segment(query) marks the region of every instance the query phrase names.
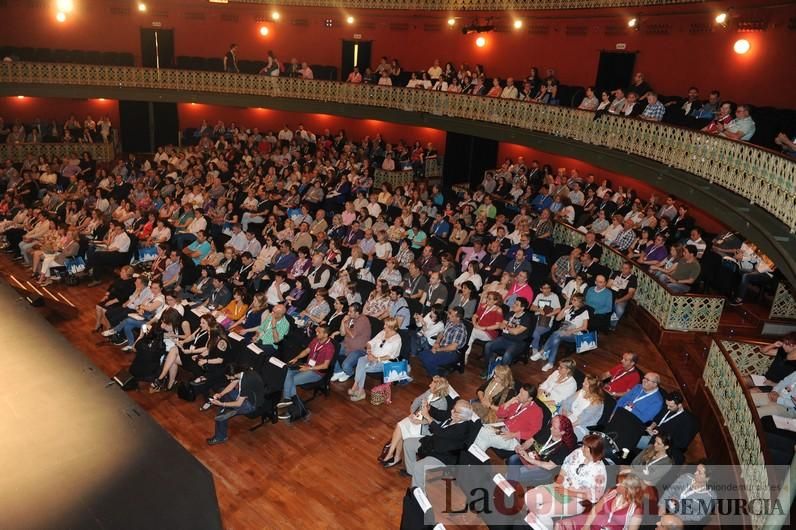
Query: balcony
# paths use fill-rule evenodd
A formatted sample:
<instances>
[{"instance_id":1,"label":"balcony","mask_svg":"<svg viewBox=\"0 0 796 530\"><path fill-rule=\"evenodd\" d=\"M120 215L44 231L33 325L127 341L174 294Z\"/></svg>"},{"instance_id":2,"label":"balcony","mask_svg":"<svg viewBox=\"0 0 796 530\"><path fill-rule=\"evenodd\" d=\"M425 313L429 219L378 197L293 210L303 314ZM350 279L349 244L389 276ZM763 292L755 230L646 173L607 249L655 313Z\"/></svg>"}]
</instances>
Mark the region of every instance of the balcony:
<instances>
[{"instance_id":1,"label":"balcony","mask_svg":"<svg viewBox=\"0 0 796 530\"><path fill-rule=\"evenodd\" d=\"M700 206L758 243L774 260L792 283L796 284L796 163L778 153L747 144L668 125L612 116L595 117L593 113L565 107L541 105L527 102L421 90L217 72L23 62L0 65L0 93L74 97L109 97L163 101L200 101L238 106L263 106L308 112L324 112L361 118L375 118L460 131L533 146L578 157L609 169L616 168Z\"/></svg>"}]
</instances>

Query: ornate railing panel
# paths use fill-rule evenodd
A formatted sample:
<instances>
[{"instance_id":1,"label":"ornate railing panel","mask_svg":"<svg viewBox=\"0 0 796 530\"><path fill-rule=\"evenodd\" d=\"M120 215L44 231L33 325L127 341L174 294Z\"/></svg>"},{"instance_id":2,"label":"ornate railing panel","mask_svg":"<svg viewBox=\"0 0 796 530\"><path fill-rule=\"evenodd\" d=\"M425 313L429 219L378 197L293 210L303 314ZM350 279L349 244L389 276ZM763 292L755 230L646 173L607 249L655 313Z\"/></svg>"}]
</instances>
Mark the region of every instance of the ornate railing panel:
<instances>
[{"instance_id":1,"label":"ornate railing panel","mask_svg":"<svg viewBox=\"0 0 796 530\"><path fill-rule=\"evenodd\" d=\"M771 491L765 465L766 463L760 438L758 433L761 428L751 401L739 379L739 373L733 365L730 357L724 353L717 343L713 340L702 376L706 388L711 394L723 417L723 422L731 438L739 462L739 472L746 487L747 499L770 499ZM765 513L750 513L753 527L759 528L763 526L766 518Z\"/></svg>"},{"instance_id":2,"label":"ornate railing panel","mask_svg":"<svg viewBox=\"0 0 796 530\"><path fill-rule=\"evenodd\" d=\"M229 0L230 3L261 4L284 6L319 7L334 8L399 10L458 11L492 11L515 10L550 10L629 7L654 6L701 2L705 0Z\"/></svg>"},{"instance_id":3,"label":"ornate railing panel","mask_svg":"<svg viewBox=\"0 0 796 530\"><path fill-rule=\"evenodd\" d=\"M679 331L716 332L718 328L725 301L724 297L672 293L653 277L635 263L630 261L638 281L638 285L634 299L636 303L650 313L663 329ZM567 225L557 223L554 228L553 238L556 243L577 246L584 240L584 234ZM619 270L623 262L628 261L625 257L612 248L601 245L603 249L602 263L613 270Z\"/></svg>"},{"instance_id":4,"label":"ornate railing panel","mask_svg":"<svg viewBox=\"0 0 796 530\"><path fill-rule=\"evenodd\" d=\"M89 152L93 159L100 161L109 161L114 159L115 152L113 144L97 143L91 144L69 143L23 143L21 144L0 144L0 159L4 160L9 159L17 161L23 160L29 155L34 157L45 156L49 159L78 155L85 151Z\"/></svg>"},{"instance_id":5,"label":"ornate railing panel","mask_svg":"<svg viewBox=\"0 0 796 530\"><path fill-rule=\"evenodd\" d=\"M769 316L772 319L796 319L796 295L793 290L787 283L781 281L777 287Z\"/></svg>"},{"instance_id":6,"label":"ornate railing panel","mask_svg":"<svg viewBox=\"0 0 796 530\"><path fill-rule=\"evenodd\" d=\"M734 362L739 372L743 375L750 375L755 374L762 375L766 373L774 358L761 353L761 345L753 343L733 340L729 339L720 339L720 344Z\"/></svg>"},{"instance_id":7,"label":"ornate railing panel","mask_svg":"<svg viewBox=\"0 0 796 530\"><path fill-rule=\"evenodd\" d=\"M144 68L42 63L10 63L0 65L0 82L5 83L166 89L184 92L236 94L333 102L397 109L494 123L537 131L639 155L688 172L728 189L765 209L785 224L792 232L796 232L796 163L776 153L747 144L667 125L606 115L596 120L593 113L565 107L423 90L252 75L178 70L158 70Z\"/></svg>"}]
</instances>

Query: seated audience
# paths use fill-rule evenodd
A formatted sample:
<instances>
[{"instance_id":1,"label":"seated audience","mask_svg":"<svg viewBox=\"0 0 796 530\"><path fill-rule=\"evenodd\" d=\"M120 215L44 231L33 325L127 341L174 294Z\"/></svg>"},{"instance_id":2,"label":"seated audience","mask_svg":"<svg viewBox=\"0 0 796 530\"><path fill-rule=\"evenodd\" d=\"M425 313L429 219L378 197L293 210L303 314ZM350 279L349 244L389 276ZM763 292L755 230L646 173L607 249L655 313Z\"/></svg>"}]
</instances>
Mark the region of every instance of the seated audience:
<instances>
[{"instance_id":1,"label":"seated audience","mask_svg":"<svg viewBox=\"0 0 796 530\"><path fill-rule=\"evenodd\" d=\"M549 436L540 437L541 431L532 438L515 447L516 454L510 456L507 461L509 467L507 477L511 481L516 481L527 487L533 487L553 482L566 458L576 449L577 443L570 420L566 416L558 415L551 418Z\"/></svg>"},{"instance_id":2,"label":"seated audience","mask_svg":"<svg viewBox=\"0 0 796 530\"><path fill-rule=\"evenodd\" d=\"M496 412L497 419L503 422L503 426L498 428L487 425L482 426L473 443L478 447L485 451L490 448L500 449L512 451L523 442L531 438L542 428L543 414L539 404L535 400L537 392L536 386L532 384L524 384L515 396L500 406Z\"/></svg>"}]
</instances>

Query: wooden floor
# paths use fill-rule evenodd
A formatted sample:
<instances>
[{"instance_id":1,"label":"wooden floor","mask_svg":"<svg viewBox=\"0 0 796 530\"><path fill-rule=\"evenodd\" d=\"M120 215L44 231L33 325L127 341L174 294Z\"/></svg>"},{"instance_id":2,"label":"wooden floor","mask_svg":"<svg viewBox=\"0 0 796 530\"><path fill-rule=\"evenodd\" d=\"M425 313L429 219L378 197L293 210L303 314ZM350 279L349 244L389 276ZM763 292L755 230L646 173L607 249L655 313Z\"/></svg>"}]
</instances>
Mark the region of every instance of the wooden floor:
<instances>
[{"instance_id":1,"label":"wooden floor","mask_svg":"<svg viewBox=\"0 0 796 530\"><path fill-rule=\"evenodd\" d=\"M150 394L143 390L128 394L214 474L224 527L231 530L273 528L397 528L400 522L402 497L410 479L400 477L395 469L385 470L375 461L380 449L389 438L395 423L407 414L411 400L424 390L429 381L418 364L414 369L415 380L412 384L395 388L392 405L372 406L368 401L349 402L345 391L351 383L336 384L329 398L320 397L310 404L311 415L308 422L268 424L254 433L247 432L253 421L246 418L235 418L230 425L230 440L224 445L208 447L205 441L213 432L212 412L198 411L199 403L188 403L179 399L175 393ZM132 355L104 342L101 336L91 332L94 322L94 306L106 287L63 287L54 284L50 290L63 293L79 310L76 318L65 319L48 310L48 320L109 376L131 363ZM676 384L664 358L630 315L623 321L617 332L600 337L600 349L576 358L579 367L590 373L599 373L616 364L622 351L634 351L640 354L640 367L645 371L659 371L663 388L672 389ZM479 359L471 359L465 374L452 374L449 381L463 397L470 398L481 383ZM539 383L546 377L540 370L542 362L514 365L515 379ZM22 267L3 253L0 257L0 271L22 278L28 277ZM689 452L689 460L699 459L705 451L697 438Z\"/></svg>"}]
</instances>

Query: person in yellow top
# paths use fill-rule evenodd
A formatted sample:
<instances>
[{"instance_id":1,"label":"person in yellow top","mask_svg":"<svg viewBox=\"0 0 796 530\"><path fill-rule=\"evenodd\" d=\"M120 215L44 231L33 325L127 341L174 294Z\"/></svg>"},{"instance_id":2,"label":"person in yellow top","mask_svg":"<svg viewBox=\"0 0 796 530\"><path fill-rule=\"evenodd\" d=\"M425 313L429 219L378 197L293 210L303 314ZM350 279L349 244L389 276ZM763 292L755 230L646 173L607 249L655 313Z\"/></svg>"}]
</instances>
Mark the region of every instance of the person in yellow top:
<instances>
[{"instance_id":1,"label":"person in yellow top","mask_svg":"<svg viewBox=\"0 0 796 530\"><path fill-rule=\"evenodd\" d=\"M223 308L215 312L215 315L220 324L227 329L245 316L249 306L245 301L245 290L238 286L233 292L233 299Z\"/></svg>"}]
</instances>

